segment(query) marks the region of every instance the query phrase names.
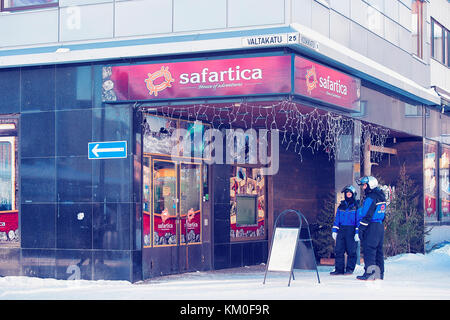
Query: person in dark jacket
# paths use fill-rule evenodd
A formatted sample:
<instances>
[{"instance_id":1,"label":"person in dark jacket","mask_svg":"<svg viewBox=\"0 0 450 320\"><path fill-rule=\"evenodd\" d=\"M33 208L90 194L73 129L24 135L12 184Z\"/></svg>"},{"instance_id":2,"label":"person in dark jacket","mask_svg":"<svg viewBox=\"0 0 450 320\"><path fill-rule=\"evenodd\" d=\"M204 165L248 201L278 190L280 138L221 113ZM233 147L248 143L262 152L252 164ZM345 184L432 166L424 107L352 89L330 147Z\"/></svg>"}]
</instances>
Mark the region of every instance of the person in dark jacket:
<instances>
[{"instance_id":1,"label":"person in dark jacket","mask_svg":"<svg viewBox=\"0 0 450 320\"><path fill-rule=\"evenodd\" d=\"M359 206L356 197L357 193L355 188L351 185L347 185L342 190L345 198L341 202L337 209L334 224L332 230L332 236L335 241L335 270L329 274L331 275L352 274L355 268L356 262L356 247L357 249L356 241L359 241L358 234L357 221ZM347 253L347 263L345 267L345 253Z\"/></svg>"},{"instance_id":2,"label":"person in dark jacket","mask_svg":"<svg viewBox=\"0 0 450 320\"><path fill-rule=\"evenodd\" d=\"M356 182L361 186L365 194L365 199L361 209L361 217L358 228L364 257L364 274L356 278L360 280L384 279L384 258L383 251L384 229L383 221L384 221L386 209L386 199L384 193L378 186L378 182L376 178L372 176L364 176Z\"/></svg>"}]
</instances>

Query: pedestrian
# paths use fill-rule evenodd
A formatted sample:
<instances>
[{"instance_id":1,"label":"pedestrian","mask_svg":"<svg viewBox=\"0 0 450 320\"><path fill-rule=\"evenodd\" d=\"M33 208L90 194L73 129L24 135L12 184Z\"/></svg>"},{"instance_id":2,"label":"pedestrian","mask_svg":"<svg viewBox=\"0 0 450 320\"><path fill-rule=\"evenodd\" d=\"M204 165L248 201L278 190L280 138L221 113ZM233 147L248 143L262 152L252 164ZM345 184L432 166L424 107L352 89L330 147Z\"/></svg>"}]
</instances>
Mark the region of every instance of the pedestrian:
<instances>
[{"instance_id":1,"label":"pedestrian","mask_svg":"<svg viewBox=\"0 0 450 320\"><path fill-rule=\"evenodd\" d=\"M383 252L384 230L383 222L385 217L386 205L386 198L383 192L378 186L378 182L376 178L372 176L365 176L357 180L357 184L361 186L365 194L365 199L362 206L360 222L358 227L364 259L364 274L356 278L360 280L384 279L384 257Z\"/></svg>"},{"instance_id":2,"label":"pedestrian","mask_svg":"<svg viewBox=\"0 0 450 320\"><path fill-rule=\"evenodd\" d=\"M356 199L357 193L355 188L351 185L348 185L343 188L341 192L344 193L344 200L341 201L337 209L334 224L332 230L332 236L335 241L335 270L330 273L332 275L348 275L352 274L355 268L357 256L356 253L357 245L356 241L359 241L357 223L357 218L359 209L359 205ZM347 262L345 265L345 253L347 253Z\"/></svg>"}]
</instances>

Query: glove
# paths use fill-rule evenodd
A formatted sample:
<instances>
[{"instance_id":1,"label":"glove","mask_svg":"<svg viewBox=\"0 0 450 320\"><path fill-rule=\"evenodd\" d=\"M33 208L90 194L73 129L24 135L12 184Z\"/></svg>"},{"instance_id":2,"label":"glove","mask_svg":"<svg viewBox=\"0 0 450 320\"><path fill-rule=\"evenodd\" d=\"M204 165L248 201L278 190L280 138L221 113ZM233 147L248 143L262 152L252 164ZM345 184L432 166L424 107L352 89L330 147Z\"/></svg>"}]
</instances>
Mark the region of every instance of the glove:
<instances>
[{"instance_id":1,"label":"glove","mask_svg":"<svg viewBox=\"0 0 450 320\"><path fill-rule=\"evenodd\" d=\"M332 237L335 241L337 237L337 233L336 232L332 232Z\"/></svg>"},{"instance_id":2,"label":"glove","mask_svg":"<svg viewBox=\"0 0 450 320\"><path fill-rule=\"evenodd\" d=\"M359 237L362 241L363 239L364 238L367 227L368 226L364 225L360 224L358 228L358 231Z\"/></svg>"},{"instance_id":3,"label":"glove","mask_svg":"<svg viewBox=\"0 0 450 320\"><path fill-rule=\"evenodd\" d=\"M357 234L355 234L354 239L355 242L359 242L360 240L359 235Z\"/></svg>"}]
</instances>

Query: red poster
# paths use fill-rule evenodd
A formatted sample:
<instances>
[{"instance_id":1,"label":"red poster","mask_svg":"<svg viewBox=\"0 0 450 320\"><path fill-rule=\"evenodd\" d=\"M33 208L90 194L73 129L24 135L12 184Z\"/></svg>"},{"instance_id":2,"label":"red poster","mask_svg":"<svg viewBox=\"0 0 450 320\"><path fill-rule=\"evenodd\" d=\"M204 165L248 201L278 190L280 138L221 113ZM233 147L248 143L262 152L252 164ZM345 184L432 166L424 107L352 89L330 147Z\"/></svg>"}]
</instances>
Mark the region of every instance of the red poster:
<instances>
[{"instance_id":1,"label":"red poster","mask_svg":"<svg viewBox=\"0 0 450 320\"><path fill-rule=\"evenodd\" d=\"M176 216L170 216L166 208L161 214L154 213L153 218L154 216L153 224L154 222L154 231L153 235L154 245L177 245L176 226Z\"/></svg>"},{"instance_id":2,"label":"red poster","mask_svg":"<svg viewBox=\"0 0 450 320\"><path fill-rule=\"evenodd\" d=\"M18 241L18 210L12 211L0 211L0 242L5 241L9 242L13 241Z\"/></svg>"},{"instance_id":3,"label":"red poster","mask_svg":"<svg viewBox=\"0 0 450 320\"><path fill-rule=\"evenodd\" d=\"M202 241L200 237L201 233L201 215L200 210L195 210L192 208L188 210L187 217L184 215L182 216L181 225L181 231L182 243L185 243L186 233L187 235L187 243L198 243Z\"/></svg>"},{"instance_id":4,"label":"red poster","mask_svg":"<svg viewBox=\"0 0 450 320\"><path fill-rule=\"evenodd\" d=\"M360 112L360 80L343 73L306 59L296 56L295 59L295 69L294 92L297 94L319 100L337 106L347 109L353 112Z\"/></svg>"},{"instance_id":5,"label":"red poster","mask_svg":"<svg viewBox=\"0 0 450 320\"><path fill-rule=\"evenodd\" d=\"M436 203L437 195L437 178L436 174L437 170L437 155L437 143L429 141L424 144L425 148L424 153L424 197L425 219L433 221L437 219L436 215L437 211Z\"/></svg>"},{"instance_id":6,"label":"red poster","mask_svg":"<svg viewBox=\"0 0 450 320\"><path fill-rule=\"evenodd\" d=\"M150 215L151 214L144 212L143 217L143 229L144 247L145 245L147 247L151 245L151 239L150 220Z\"/></svg>"},{"instance_id":7,"label":"red poster","mask_svg":"<svg viewBox=\"0 0 450 320\"><path fill-rule=\"evenodd\" d=\"M103 100L109 101L122 100L143 100L166 99L200 97L278 93L291 93L291 55L275 56L212 60L191 61L105 67L103 71Z\"/></svg>"},{"instance_id":8,"label":"red poster","mask_svg":"<svg viewBox=\"0 0 450 320\"><path fill-rule=\"evenodd\" d=\"M444 221L450 220L450 183L449 170L450 164L449 166L450 160L450 146L442 144L441 147L441 153L439 161L439 167L440 199L441 203L440 210L440 219Z\"/></svg>"}]
</instances>

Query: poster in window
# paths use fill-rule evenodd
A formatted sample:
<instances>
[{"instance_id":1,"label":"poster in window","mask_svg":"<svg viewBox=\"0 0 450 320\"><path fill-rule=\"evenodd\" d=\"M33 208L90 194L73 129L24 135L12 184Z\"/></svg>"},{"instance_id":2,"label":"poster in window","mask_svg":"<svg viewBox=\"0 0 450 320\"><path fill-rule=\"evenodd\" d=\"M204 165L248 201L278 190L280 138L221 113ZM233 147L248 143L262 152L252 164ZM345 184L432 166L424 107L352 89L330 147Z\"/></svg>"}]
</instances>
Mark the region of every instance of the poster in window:
<instances>
[{"instance_id":1,"label":"poster in window","mask_svg":"<svg viewBox=\"0 0 450 320\"><path fill-rule=\"evenodd\" d=\"M16 173L15 164L15 137L0 137L0 244L4 244L9 245L13 244L17 245L19 241L18 228L18 211L16 207L16 191L15 193L16 186L15 171Z\"/></svg>"},{"instance_id":2,"label":"poster in window","mask_svg":"<svg viewBox=\"0 0 450 320\"><path fill-rule=\"evenodd\" d=\"M151 226L150 228L151 220L151 187L150 162L150 158L144 156L143 161L143 199L142 203L143 207L143 243L144 247L151 247Z\"/></svg>"},{"instance_id":3,"label":"poster in window","mask_svg":"<svg viewBox=\"0 0 450 320\"><path fill-rule=\"evenodd\" d=\"M437 156L437 143L430 141L426 141L424 144L424 198L425 220L430 221L434 221L438 219L436 215L437 211L436 203L437 205L437 178L436 174L437 162L436 164Z\"/></svg>"},{"instance_id":4,"label":"poster in window","mask_svg":"<svg viewBox=\"0 0 450 320\"><path fill-rule=\"evenodd\" d=\"M442 144L440 157L439 162L439 166L440 202L441 203L440 208L440 220L445 221L450 221L450 193L449 172L450 150L450 146Z\"/></svg>"},{"instance_id":5,"label":"poster in window","mask_svg":"<svg viewBox=\"0 0 450 320\"><path fill-rule=\"evenodd\" d=\"M233 170L233 174L230 178L230 236L231 240L244 240L261 239L265 238L265 197L264 178L261 168L249 168L236 166Z\"/></svg>"}]
</instances>

